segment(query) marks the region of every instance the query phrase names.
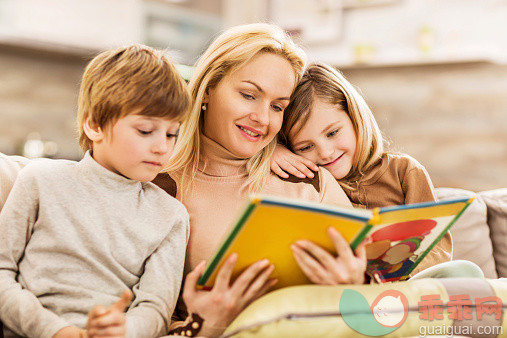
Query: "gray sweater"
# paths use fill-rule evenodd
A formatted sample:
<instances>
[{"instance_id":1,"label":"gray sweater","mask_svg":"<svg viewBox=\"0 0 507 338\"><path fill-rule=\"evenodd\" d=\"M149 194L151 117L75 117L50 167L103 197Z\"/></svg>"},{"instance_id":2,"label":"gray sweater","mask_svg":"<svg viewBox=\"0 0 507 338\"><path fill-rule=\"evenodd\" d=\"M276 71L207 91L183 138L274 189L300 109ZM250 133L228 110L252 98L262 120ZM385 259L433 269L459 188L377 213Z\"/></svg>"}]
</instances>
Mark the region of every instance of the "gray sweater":
<instances>
[{"instance_id":1,"label":"gray sweater","mask_svg":"<svg viewBox=\"0 0 507 338\"><path fill-rule=\"evenodd\" d=\"M127 337L154 337L167 332L180 287L189 232L188 214L182 204L151 183L143 183L125 178L102 167L87 153L81 161L51 160L35 161L27 165L20 173L0 215L0 322L19 335L33 337L50 337L65 326L74 325L83 328L86 324L88 312L96 305L108 306L118 300L124 289L132 289L135 298L127 312Z\"/></svg>"}]
</instances>

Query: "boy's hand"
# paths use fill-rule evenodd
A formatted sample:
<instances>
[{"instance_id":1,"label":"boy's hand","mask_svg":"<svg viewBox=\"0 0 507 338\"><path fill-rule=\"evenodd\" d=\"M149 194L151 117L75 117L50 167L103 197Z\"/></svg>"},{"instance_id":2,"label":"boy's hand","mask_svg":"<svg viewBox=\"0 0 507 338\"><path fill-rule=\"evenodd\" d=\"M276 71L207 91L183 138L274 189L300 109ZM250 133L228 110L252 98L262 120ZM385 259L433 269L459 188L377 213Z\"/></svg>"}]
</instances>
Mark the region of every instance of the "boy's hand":
<instances>
[{"instance_id":1,"label":"boy's hand","mask_svg":"<svg viewBox=\"0 0 507 338\"><path fill-rule=\"evenodd\" d=\"M53 338L88 338L87 332L86 331L73 326L68 326L61 329L54 335L53 334Z\"/></svg>"},{"instance_id":2,"label":"boy's hand","mask_svg":"<svg viewBox=\"0 0 507 338\"><path fill-rule=\"evenodd\" d=\"M125 290L119 300L108 308L106 309L102 306L96 306L89 312L87 326L88 335L90 338L105 337L125 337L126 333L126 319L124 311L129 306L133 296L131 290Z\"/></svg>"},{"instance_id":3,"label":"boy's hand","mask_svg":"<svg viewBox=\"0 0 507 338\"><path fill-rule=\"evenodd\" d=\"M274 173L283 178L287 178L289 177L288 173L300 178L304 178L306 177L313 178L315 174L311 171L318 171L318 166L311 161L307 159L292 152L283 145L277 144L271 159L271 169Z\"/></svg>"}]
</instances>

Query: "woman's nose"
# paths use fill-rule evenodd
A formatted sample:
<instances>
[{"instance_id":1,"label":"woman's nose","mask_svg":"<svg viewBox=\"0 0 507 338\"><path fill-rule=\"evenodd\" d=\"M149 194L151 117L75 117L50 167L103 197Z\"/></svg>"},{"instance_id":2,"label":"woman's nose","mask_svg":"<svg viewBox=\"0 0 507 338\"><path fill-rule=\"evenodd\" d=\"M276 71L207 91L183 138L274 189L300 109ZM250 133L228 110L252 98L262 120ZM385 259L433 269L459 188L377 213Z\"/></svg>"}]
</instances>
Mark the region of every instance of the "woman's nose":
<instances>
[{"instance_id":1,"label":"woman's nose","mask_svg":"<svg viewBox=\"0 0 507 338\"><path fill-rule=\"evenodd\" d=\"M269 125L270 118L269 115L269 105L267 106L263 104L264 105L260 105L250 114L250 118L254 121L257 122L262 125Z\"/></svg>"}]
</instances>

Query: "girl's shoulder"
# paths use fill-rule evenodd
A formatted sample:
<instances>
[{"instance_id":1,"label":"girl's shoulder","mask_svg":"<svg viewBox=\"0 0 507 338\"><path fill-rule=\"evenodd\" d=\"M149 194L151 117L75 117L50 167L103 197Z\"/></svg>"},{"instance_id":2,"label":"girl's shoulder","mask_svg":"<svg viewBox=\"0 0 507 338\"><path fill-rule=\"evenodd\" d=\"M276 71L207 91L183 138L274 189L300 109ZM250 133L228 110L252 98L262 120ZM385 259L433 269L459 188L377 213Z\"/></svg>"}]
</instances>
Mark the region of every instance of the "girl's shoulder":
<instances>
[{"instance_id":1,"label":"girl's shoulder","mask_svg":"<svg viewBox=\"0 0 507 338\"><path fill-rule=\"evenodd\" d=\"M416 168L424 169L424 166L417 160L411 156L405 153L397 152L387 152L383 154L382 159L383 163L385 161L387 165L391 168L395 167L399 169L408 170Z\"/></svg>"}]
</instances>

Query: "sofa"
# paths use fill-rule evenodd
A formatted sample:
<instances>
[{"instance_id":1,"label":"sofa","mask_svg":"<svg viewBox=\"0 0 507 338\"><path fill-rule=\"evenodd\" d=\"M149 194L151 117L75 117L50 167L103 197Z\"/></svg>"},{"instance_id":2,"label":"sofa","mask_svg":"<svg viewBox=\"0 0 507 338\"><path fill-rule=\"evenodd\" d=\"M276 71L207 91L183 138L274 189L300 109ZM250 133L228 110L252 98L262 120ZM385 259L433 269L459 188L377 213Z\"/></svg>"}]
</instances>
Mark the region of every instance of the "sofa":
<instances>
[{"instance_id":1,"label":"sofa","mask_svg":"<svg viewBox=\"0 0 507 338\"><path fill-rule=\"evenodd\" d=\"M484 273L486 280L460 278L436 280L420 280L404 283L385 285L373 285L326 287L311 285L281 289L264 296L252 304L234 321L226 332L228 336L350 336L357 334L343 318L343 310L338 305L338 299L343 299L344 291L357 292L371 304L378 295L393 289L407 295L408 313L402 328L386 333L387 336L420 336L422 323L427 324L427 330L431 327L456 327L455 322L446 317L443 321L422 322L417 311L421 296L431 294L440 296L444 305L452 301L452 297L462 294L473 294L477 297L496 297L507 302L507 282L500 279L507 276L507 188L493 190L476 193L467 190L452 188L436 188L438 199L444 200L461 197L475 196L475 199L451 230L454 245L453 260L467 260L476 263ZM18 172L30 161L25 158L16 156L7 156L0 153L0 212ZM501 318L492 321L507 334L507 307L503 305ZM368 320L360 310L351 317L363 327ZM461 327L474 328L481 322L475 321L460 323ZM472 305L475 314L477 304ZM0 328L0 338L3 332Z\"/></svg>"}]
</instances>

